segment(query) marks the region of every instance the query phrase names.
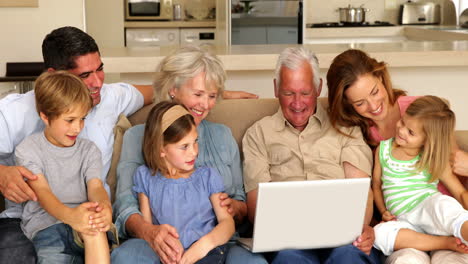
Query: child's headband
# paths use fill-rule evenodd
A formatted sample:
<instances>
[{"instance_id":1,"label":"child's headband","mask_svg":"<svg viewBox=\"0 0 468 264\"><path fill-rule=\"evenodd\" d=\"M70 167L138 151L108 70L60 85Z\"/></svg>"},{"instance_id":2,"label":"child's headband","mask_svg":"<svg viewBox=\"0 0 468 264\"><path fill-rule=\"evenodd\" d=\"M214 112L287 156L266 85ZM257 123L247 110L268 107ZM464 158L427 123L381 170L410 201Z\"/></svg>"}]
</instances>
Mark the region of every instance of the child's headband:
<instances>
[{"instance_id":1,"label":"child's headband","mask_svg":"<svg viewBox=\"0 0 468 264\"><path fill-rule=\"evenodd\" d=\"M180 105L176 105L172 107L167 111L163 114L162 121L162 133L164 133L167 128L175 121L179 118L185 115L189 114L189 112L182 106Z\"/></svg>"}]
</instances>

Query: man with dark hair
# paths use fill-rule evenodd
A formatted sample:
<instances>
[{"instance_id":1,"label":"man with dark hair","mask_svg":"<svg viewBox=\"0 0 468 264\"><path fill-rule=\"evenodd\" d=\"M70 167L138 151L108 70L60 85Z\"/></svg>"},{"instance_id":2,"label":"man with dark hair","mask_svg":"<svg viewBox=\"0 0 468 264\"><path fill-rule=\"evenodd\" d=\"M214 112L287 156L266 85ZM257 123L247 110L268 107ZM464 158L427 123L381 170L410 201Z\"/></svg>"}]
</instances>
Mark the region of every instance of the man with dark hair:
<instances>
[{"instance_id":1,"label":"man with dark hair","mask_svg":"<svg viewBox=\"0 0 468 264\"><path fill-rule=\"evenodd\" d=\"M70 27L62 27L53 31L45 37L42 48L46 71L66 70L81 78L88 88L93 100L93 108L87 116L84 128L80 136L94 142L102 153L102 160L103 164L102 177L105 178L110 167L114 138L113 129L120 114L130 115L152 100L152 86L134 86L124 83L104 84L104 71L98 47L93 38L78 28ZM23 94L14 94L0 100L0 190L7 199L6 204L7 209L0 215L0 255L0 263L35 263L35 251L33 245L24 235L19 225L21 221L22 210L21 203L28 200L38 201L36 195L23 179L35 180L36 176L23 167L17 166L13 158L15 147L28 135L40 131L44 128L35 108L34 91ZM106 189L109 193L109 188L106 183Z\"/></svg>"},{"instance_id":2,"label":"man with dark hair","mask_svg":"<svg viewBox=\"0 0 468 264\"><path fill-rule=\"evenodd\" d=\"M132 85L124 83L104 84L104 65L101 60L99 49L95 41L90 35L75 27L61 27L48 34L43 41L42 50L46 71L65 70L81 78L88 88L93 100L93 107L87 116L85 126L79 136L94 141L102 153L103 168L102 173L103 177L108 174L112 156L114 137L113 129L120 114L129 115L133 113L143 106L152 102L153 89L151 85ZM0 263L35 263L36 255L33 245L24 235L20 228L22 208L20 203L30 200L38 201L36 195L24 180L35 180L36 176L23 167L17 166L13 158L15 148L24 138L33 133L43 130L44 126L35 109L34 93L32 91L25 94L11 94L0 101L0 192L6 197L6 210L0 214ZM226 98L256 98L255 95L243 92L226 92L222 95ZM109 187L106 183L105 189L109 192Z\"/></svg>"},{"instance_id":3,"label":"man with dark hair","mask_svg":"<svg viewBox=\"0 0 468 264\"><path fill-rule=\"evenodd\" d=\"M76 68L75 58L84 54L99 52L99 49L94 39L86 33L79 29L74 27L63 27L53 31L45 37L42 46L42 51L45 68L52 68L56 70L67 70Z\"/></svg>"}]
</instances>

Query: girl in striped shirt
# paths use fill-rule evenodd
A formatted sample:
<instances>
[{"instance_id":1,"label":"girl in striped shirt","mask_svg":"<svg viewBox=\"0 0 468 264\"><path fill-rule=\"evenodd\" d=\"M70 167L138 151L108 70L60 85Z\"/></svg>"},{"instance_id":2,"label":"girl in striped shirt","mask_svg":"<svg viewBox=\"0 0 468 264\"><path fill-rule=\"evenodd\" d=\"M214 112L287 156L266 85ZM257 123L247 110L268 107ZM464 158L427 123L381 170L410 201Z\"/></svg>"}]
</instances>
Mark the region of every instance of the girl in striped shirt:
<instances>
[{"instance_id":1,"label":"girl in striped shirt","mask_svg":"<svg viewBox=\"0 0 468 264\"><path fill-rule=\"evenodd\" d=\"M468 212L464 209L468 204L468 193L458 179L451 171L449 160L454 136L455 116L444 101L434 96L425 96L415 100L410 106L397 124L395 137L381 142L376 151L372 186L376 205L382 216L383 222L374 228L376 238L373 246L389 256L393 251L404 248L414 248L424 251L438 249L446 249L468 253ZM436 189L439 179L449 189L454 198L442 194ZM409 239L414 232L429 234L426 239Z\"/></svg>"}]
</instances>

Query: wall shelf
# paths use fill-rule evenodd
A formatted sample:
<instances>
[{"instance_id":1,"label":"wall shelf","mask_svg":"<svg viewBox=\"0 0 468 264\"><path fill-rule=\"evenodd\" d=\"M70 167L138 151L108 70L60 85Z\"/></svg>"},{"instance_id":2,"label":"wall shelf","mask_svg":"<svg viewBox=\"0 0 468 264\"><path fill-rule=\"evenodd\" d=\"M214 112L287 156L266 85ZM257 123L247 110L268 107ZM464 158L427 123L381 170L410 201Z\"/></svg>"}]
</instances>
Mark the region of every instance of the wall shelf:
<instances>
[{"instance_id":1,"label":"wall shelf","mask_svg":"<svg viewBox=\"0 0 468 264\"><path fill-rule=\"evenodd\" d=\"M0 7L38 7L38 0L0 0Z\"/></svg>"}]
</instances>

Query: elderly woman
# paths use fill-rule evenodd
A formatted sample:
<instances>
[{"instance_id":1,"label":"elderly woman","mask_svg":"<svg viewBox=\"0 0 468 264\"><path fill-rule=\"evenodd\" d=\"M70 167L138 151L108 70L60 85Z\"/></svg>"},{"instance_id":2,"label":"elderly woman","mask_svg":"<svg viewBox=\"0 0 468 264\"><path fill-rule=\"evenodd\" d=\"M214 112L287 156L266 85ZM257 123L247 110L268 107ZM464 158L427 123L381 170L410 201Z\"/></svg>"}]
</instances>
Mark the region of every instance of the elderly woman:
<instances>
[{"instance_id":1,"label":"elderly woman","mask_svg":"<svg viewBox=\"0 0 468 264\"><path fill-rule=\"evenodd\" d=\"M395 136L397 123L408 107L417 97L413 96L407 96L403 90L393 89L386 64L368 56L364 51L352 49L339 54L333 61L327 73L328 95L330 120L335 128L342 126L360 126L367 143L374 147L378 145L380 141L388 139ZM394 253L388 258L386 263L468 263L468 255L446 250L433 251L432 256L432 262L429 256L424 251L439 249L434 245L426 245L419 250L404 247L395 249ZM425 237L429 235L418 233L410 229L406 229L397 240L410 241L403 236L414 238L421 242L427 241ZM449 194L445 187L439 183L439 190L445 194Z\"/></svg>"},{"instance_id":2,"label":"elderly woman","mask_svg":"<svg viewBox=\"0 0 468 264\"><path fill-rule=\"evenodd\" d=\"M223 179L225 190L221 205L228 207L228 211L239 224L243 221L247 213L239 149L228 127L204 120L223 92L226 75L219 58L197 47L184 47L163 59L157 69L153 83L155 103L165 100L173 100L184 105L194 117L198 133L199 153L195 166L207 166L217 169ZM184 252L177 234L177 230L167 225L148 224L144 221L140 213L137 199L132 195L133 175L137 167L143 164L142 146L144 130L144 125L138 125L131 128L125 133L121 156L117 171L118 182L116 200L114 207L117 227L121 237L136 237L125 242L112 252L112 263L128 263L137 261L143 263L158 263L161 259L162 263L176 263ZM236 254L227 256L227 262L244 263L266 263L262 256L239 250L235 250ZM230 247L239 247L232 243Z\"/></svg>"}]
</instances>

